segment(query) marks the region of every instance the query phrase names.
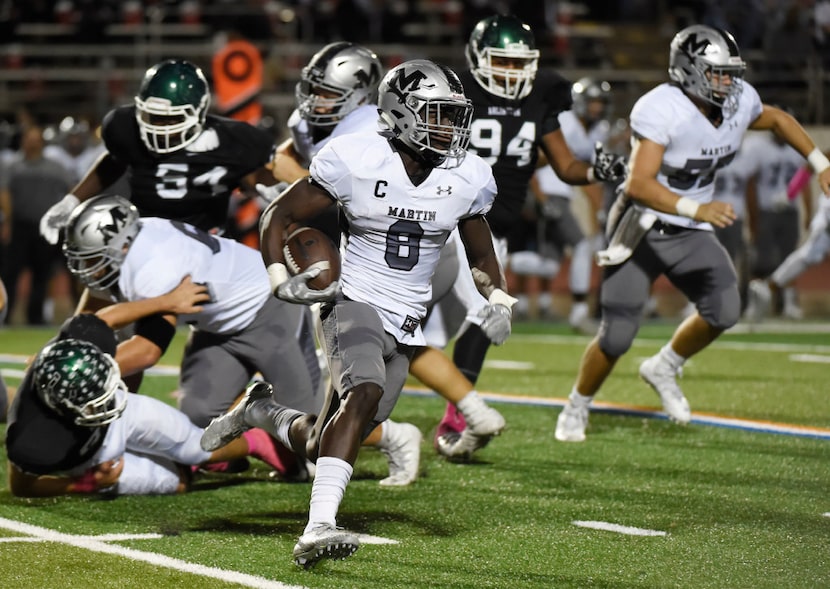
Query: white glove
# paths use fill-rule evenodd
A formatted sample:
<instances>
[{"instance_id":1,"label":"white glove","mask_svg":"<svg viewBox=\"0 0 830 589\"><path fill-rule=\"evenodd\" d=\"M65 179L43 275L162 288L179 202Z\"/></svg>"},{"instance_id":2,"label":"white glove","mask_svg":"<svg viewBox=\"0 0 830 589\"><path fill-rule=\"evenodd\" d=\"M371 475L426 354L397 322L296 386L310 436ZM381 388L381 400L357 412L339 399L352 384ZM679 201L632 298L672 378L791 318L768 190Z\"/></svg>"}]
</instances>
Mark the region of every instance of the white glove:
<instances>
[{"instance_id":1,"label":"white glove","mask_svg":"<svg viewBox=\"0 0 830 589\"><path fill-rule=\"evenodd\" d=\"M277 297L288 302L309 305L319 302L331 301L336 295L338 287L338 281L332 283L323 290L316 290L308 287L307 282L317 277L321 273L321 268L311 268L296 275L281 283L274 292Z\"/></svg>"},{"instance_id":2,"label":"white glove","mask_svg":"<svg viewBox=\"0 0 830 589\"><path fill-rule=\"evenodd\" d=\"M615 182L622 180L626 174L626 157L606 151L601 143L597 142L595 145L595 157L592 172L593 178L598 181Z\"/></svg>"},{"instance_id":3,"label":"white glove","mask_svg":"<svg viewBox=\"0 0 830 589\"><path fill-rule=\"evenodd\" d=\"M496 345L500 345L504 343L511 333L511 326L512 310L508 307L502 304L492 304L485 307L479 312L479 316L484 319L480 327L486 336Z\"/></svg>"},{"instance_id":4,"label":"white glove","mask_svg":"<svg viewBox=\"0 0 830 589\"><path fill-rule=\"evenodd\" d=\"M280 182L279 183L269 186L259 183L254 186L259 196L259 200L266 206L274 200L289 186L288 183Z\"/></svg>"},{"instance_id":5,"label":"white glove","mask_svg":"<svg viewBox=\"0 0 830 589\"><path fill-rule=\"evenodd\" d=\"M53 245L58 243L60 231L65 225L71 213L80 203L79 199L71 193L64 196L62 200L51 206L43 216L40 221L39 228L40 233L48 243Z\"/></svg>"}]
</instances>

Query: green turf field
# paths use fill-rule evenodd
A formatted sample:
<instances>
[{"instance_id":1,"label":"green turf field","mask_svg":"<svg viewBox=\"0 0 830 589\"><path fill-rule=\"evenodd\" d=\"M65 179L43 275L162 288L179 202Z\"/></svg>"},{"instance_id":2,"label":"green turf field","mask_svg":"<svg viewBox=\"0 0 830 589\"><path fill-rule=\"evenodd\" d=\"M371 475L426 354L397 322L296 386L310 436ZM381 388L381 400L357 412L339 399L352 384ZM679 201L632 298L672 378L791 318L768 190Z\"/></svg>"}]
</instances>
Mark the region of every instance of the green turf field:
<instances>
[{"instance_id":1,"label":"green turf field","mask_svg":"<svg viewBox=\"0 0 830 589\"><path fill-rule=\"evenodd\" d=\"M773 327L729 333L686 366L681 384L694 412L692 425L680 427L647 412L660 409L658 397L637 378L637 364L667 341L672 325L646 325L600 395L601 411L593 412L585 444L561 444L552 439L559 404L569 392L585 340L551 324L520 324L508 344L491 350L478 390L500 394L497 406L508 420L508 429L469 464L450 464L436 457L430 439L445 405L436 396L415 389L402 398L392 417L417 424L425 434L421 478L409 488L380 488L376 482L386 474L383 456L372 450L363 451L337 523L373 538L347 561L326 563L307 573L291 563L291 549L305 523L310 485L272 482L263 464L254 460L248 473L200 478L191 494L173 497L13 499L4 487L0 494L0 587L40 588L101 587L206 588L239 586L379 589L424 587L470 589L489 588L830 588L830 364L830 327L807 325L801 333ZM33 354L52 332L10 329L0 332L0 366L8 376L23 368L11 355ZM143 392L172 402L168 393L176 387L173 377L146 377ZM162 362L175 365L182 337ZM719 427L719 417L737 418ZM126 540L103 535L128 534ZM754 430L782 429L785 434Z\"/></svg>"}]
</instances>

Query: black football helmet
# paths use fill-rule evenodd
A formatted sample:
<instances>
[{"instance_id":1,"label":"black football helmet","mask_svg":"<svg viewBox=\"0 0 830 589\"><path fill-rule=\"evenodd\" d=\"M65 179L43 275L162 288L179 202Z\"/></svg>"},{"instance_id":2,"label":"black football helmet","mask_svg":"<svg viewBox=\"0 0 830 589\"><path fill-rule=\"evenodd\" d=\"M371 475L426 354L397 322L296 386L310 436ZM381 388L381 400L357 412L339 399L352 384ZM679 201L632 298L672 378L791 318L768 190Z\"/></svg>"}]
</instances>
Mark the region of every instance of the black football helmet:
<instances>
[{"instance_id":1,"label":"black football helmet","mask_svg":"<svg viewBox=\"0 0 830 589\"><path fill-rule=\"evenodd\" d=\"M742 80L746 67L736 42L732 35L726 31L703 25L693 25L682 30L674 36L670 46L670 54L669 77L687 93L721 108L724 117L729 117L736 111L738 99L742 91Z\"/></svg>"},{"instance_id":2,"label":"black football helmet","mask_svg":"<svg viewBox=\"0 0 830 589\"><path fill-rule=\"evenodd\" d=\"M336 125L341 119L361 105L375 103L382 70L380 61L375 53L362 46L346 42L337 42L327 45L315 54L301 73L301 78L295 89L296 104L300 116L311 125L320 127ZM320 95L326 92L329 96Z\"/></svg>"},{"instance_id":3,"label":"black football helmet","mask_svg":"<svg viewBox=\"0 0 830 589\"><path fill-rule=\"evenodd\" d=\"M158 154L166 154L182 149L194 141L203 129L210 102L210 93L207 81L201 69L188 61L180 60L166 60L148 69L135 97L136 117L142 140L149 150Z\"/></svg>"},{"instance_id":4,"label":"black football helmet","mask_svg":"<svg viewBox=\"0 0 830 589\"><path fill-rule=\"evenodd\" d=\"M475 79L484 90L494 95L511 100L523 99L531 92L538 68L539 52L535 47L535 40L531 28L516 17L499 15L483 19L474 28L465 49L465 53L468 65Z\"/></svg>"},{"instance_id":5,"label":"black football helmet","mask_svg":"<svg viewBox=\"0 0 830 589\"><path fill-rule=\"evenodd\" d=\"M126 405L126 396L119 401L116 394L119 388L126 390L126 386L121 379L119 367L113 358L90 342L73 339L63 339L49 345L40 352L33 365L33 379L37 395L47 406L60 415L72 420L75 424L87 427L98 427L112 422L122 414Z\"/></svg>"},{"instance_id":6,"label":"black football helmet","mask_svg":"<svg viewBox=\"0 0 830 589\"><path fill-rule=\"evenodd\" d=\"M378 104L381 124L386 130L419 155L428 165L435 166L445 164L449 167L459 164L466 154L471 132L472 104L466 97L462 86L456 74L447 67L428 60L419 59L405 62L390 70L380 83Z\"/></svg>"}]
</instances>

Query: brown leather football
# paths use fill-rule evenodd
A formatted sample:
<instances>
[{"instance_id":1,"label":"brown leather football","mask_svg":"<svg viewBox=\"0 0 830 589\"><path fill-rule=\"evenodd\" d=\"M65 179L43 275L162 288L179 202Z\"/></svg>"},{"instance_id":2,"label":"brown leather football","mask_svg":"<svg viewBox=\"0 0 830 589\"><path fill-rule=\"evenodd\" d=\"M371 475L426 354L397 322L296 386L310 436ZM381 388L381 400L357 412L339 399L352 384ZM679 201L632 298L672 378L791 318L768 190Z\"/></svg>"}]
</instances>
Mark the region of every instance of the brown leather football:
<instances>
[{"instance_id":1,"label":"brown leather football","mask_svg":"<svg viewBox=\"0 0 830 589\"><path fill-rule=\"evenodd\" d=\"M318 276L307 283L310 288L317 290L322 290L340 278L340 254L334 243L326 234L319 230L311 227L302 226L293 230L286 239L283 251L289 273L293 276L311 268L320 268L321 272Z\"/></svg>"}]
</instances>

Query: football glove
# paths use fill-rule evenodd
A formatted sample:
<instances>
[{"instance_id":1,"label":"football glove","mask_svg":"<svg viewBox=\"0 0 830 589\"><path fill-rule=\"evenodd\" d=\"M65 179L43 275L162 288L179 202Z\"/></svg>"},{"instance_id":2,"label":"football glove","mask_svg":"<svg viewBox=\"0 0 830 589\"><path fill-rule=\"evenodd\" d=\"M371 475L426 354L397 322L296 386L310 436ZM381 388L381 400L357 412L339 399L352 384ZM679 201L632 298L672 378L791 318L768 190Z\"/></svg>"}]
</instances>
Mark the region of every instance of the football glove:
<instances>
[{"instance_id":1,"label":"football glove","mask_svg":"<svg viewBox=\"0 0 830 589\"><path fill-rule=\"evenodd\" d=\"M321 268L310 268L290 278L278 285L275 291L275 295L282 300L289 302L300 304L311 305L318 302L323 302L332 300L336 295L338 287L338 281L332 283L323 290L316 290L308 287L307 282L318 276L321 272Z\"/></svg>"},{"instance_id":2,"label":"football glove","mask_svg":"<svg viewBox=\"0 0 830 589\"><path fill-rule=\"evenodd\" d=\"M60 231L65 225L74 209L80 202L78 198L73 194L67 194L58 202L50 207L42 217L39 224L39 229L40 233L48 243L54 245L58 243Z\"/></svg>"},{"instance_id":3,"label":"football glove","mask_svg":"<svg viewBox=\"0 0 830 589\"><path fill-rule=\"evenodd\" d=\"M256 183L255 187L259 200L265 207L278 197L289 185L284 182L279 182L276 184L268 186L260 183Z\"/></svg>"},{"instance_id":4,"label":"football glove","mask_svg":"<svg viewBox=\"0 0 830 589\"><path fill-rule=\"evenodd\" d=\"M595 180L609 182L617 182L623 179L626 174L626 157L606 151L601 142L595 143L595 155L593 167L593 177Z\"/></svg>"},{"instance_id":5,"label":"football glove","mask_svg":"<svg viewBox=\"0 0 830 589\"><path fill-rule=\"evenodd\" d=\"M501 304L491 304L483 308L479 313L483 320L480 327L486 336L496 345L500 345L504 343L511 333L511 325L512 311L508 306Z\"/></svg>"}]
</instances>

